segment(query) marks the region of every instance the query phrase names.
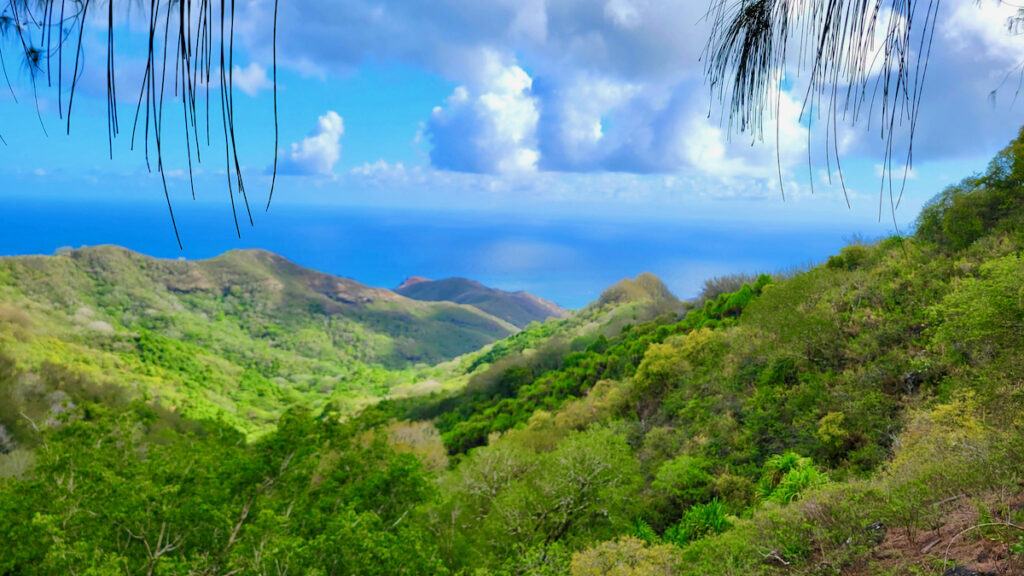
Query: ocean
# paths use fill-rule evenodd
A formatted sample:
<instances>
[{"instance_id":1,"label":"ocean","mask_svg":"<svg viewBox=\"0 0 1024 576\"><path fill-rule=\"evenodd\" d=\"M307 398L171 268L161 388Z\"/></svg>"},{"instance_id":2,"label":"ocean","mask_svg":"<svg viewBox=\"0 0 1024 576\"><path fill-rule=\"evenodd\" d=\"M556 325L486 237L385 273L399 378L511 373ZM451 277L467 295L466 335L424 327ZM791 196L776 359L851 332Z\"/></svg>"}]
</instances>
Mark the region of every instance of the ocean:
<instances>
[{"instance_id":1,"label":"ocean","mask_svg":"<svg viewBox=\"0 0 1024 576\"><path fill-rule=\"evenodd\" d=\"M266 212L254 206L254 228L240 211L242 238L237 237L229 205L180 202L175 205L184 249L179 251L166 210L157 203L6 199L0 202L0 255L49 254L62 247L115 244L155 257L203 259L237 248L260 248L276 252L302 265L378 287L393 288L411 275L433 278L464 277L507 290L526 290L568 308L579 308L596 299L604 288L619 280L648 270L662 278L673 292L683 298L696 296L705 278L729 273L772 271L823 261L849 241L857 225L788 228L681 220L645 221L627 219L367 208L279 205Z\"/></svg>"}]
</instances>

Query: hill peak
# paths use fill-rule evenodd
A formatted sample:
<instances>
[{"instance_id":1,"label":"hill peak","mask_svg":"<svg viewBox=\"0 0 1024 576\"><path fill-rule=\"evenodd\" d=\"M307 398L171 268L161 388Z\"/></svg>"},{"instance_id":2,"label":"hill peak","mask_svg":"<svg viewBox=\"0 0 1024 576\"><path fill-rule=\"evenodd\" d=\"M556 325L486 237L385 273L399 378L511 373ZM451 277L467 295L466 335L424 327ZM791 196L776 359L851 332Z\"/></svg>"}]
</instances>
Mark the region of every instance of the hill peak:
<instances>
[{"instance_id":1,"label":"hill peak","mask_svg":"<svg viewBox=\"0 0 1024 576\"><path fill-rule=\"evenodd\" d=\"M676 303L680 301L672 294L660 278L650 272L644 272L633 278L625 278L605 290L601 295L598 301L598 305L619 304L648 301L657 302L669 302Z\"/></svg>"},{"instance_id":2,"label":"hill peak","mask_svg":"<svg viewBox=\"0 0 1024 576\"><path fill-rule=\"evenodd\" d=\"M394 291L399 291L416 285L428 282L433 282L428 278L420 276L410 276L405 279Z\"/></svg>"}]
</instances>

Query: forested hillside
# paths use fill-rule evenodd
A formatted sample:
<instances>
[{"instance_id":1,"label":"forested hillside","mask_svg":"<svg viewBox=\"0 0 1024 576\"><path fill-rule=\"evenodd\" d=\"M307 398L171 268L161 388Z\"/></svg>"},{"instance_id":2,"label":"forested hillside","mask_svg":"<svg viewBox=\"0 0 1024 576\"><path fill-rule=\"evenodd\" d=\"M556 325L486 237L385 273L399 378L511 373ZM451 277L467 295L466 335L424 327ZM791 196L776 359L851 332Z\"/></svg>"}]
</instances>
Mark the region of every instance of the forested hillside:
<instances>
[{"instance_id":1,"label":"forested hillside","mask_svg":"<svg viewBox=\"0 0 1024 576\"><path fill-rule=\"evenodd\" d=\"M409 382L450 378L425 396L381 401L348 418L335 406L290 409L271 432L247 442L235 422L184 417L158 398L134 396L104 383L101 369L37 371L6 353L0 361L0 420L5 426L0 472L0 574L538 574L542 575L755 574L1024 574L1024 206L1024 135L996 158L987 170L942 193L922 211L915 235L850 246L806 272L712 283L696 308L677 301L654 276L644 275L612 287L597 302L567 318L534 326ZM32 329L14 308L5 310L5 333ZM12 286L29 273L7 267L3 283ZM33 418L10 407L39 404ZM213 358L228 352L194 345ZM155 325L147 330L178 343Z\"/></svg>"},{"instance_id":2,"label":"forested hillside","mask_svg":"<svg viewBox=\"0 0 1024 576\"><path fill-rule=\"evenodd\" d=\"M235 251L210 260L194 262L153 259L113 246L71 250L58 256L0 258L0 348L30 373L68 372L104 384L140 389L150 399L194 419L224 419L249 433L267 429L290 405L321 407L329 398L353 408L387 394L391 385L409 378L412 372L472 351L517 331L512 325L470 306L412 301L397 294L297 266L279 256L264 251Z\"/></svg>"}]
</instances>

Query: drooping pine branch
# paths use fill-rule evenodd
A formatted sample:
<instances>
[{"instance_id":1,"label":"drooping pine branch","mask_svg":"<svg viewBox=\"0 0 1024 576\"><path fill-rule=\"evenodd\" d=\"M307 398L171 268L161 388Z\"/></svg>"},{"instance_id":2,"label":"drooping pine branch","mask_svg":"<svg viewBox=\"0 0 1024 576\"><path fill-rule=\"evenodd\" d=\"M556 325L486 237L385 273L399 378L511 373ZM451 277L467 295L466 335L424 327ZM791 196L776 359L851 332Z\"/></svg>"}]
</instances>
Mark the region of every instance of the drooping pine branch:
<instances>
[{"instance_id":1,"label":"drooping pine branch","mask_svg":"<svg viewBox=\"0 0 1024 576\"><path fill-rule=\"evenodd\" d=\"M724 104L723 113L731 131L747 132L761 139L766 112L778 116L786 75L793 71L806 85L800 117L808 126L808 164L814 124L824 118L825 153L831 179L831 161L836 161L840 178L838 123L875 123L884 147L880 212L887 188L893 215L900 202L903 186L913 162L913 144L941 0L713 0L708 14L712 29L703 57L705 72L713 97ZM898 138L905 137L905 155L901 166L896 162ZM904 171L899 192L895 191L893 173Z\"/></svg>"},{"instance_id":2,"label":"drooping pine branch","mask_svg":"<svg viewBox=\"0 0 1024 576\"><path fill-rule=\"evenodd\" d=\"M148 24L147 49L131 135L132 151L139 136L148 168L159 173L178 245L182 247L168 188L164 160L166 144L163 131L165 102L180 100L190 186L195 199L193 166L202 162L199 133L206 131L206 145L210 144L209 90L213 81L219 90L229 191L233 212L236 193L241 196L252 226L241 161L238 157L233 76L235 0L151 0L139 3ZM41 126L44 122L38 106L39 84L45 80L45 88L56 90L59 116L66 122L66 131L70 134L76 94L87 63L93 55L85 53L84 40L90 31L106 31L106 68L107 128L109 154L113 157L113 142L120 133L117 86L115 0L106 0L106 11L99 0L0 0L0 70L7 88L16 102L18 98L7 67L8 61L23 61L29 78ZM278 156L277 60L276 52L277 0L274 4L273 84L275 145L272 183L276 183ZM219 47L219 59L214 59L214 46ZM0 131L0 145L7 143ZM173 87L167 87L169 71ZM235 214L236 233L241 233ZM205 114L198 111L205 102Z\"/></svg>"}]
</instances>

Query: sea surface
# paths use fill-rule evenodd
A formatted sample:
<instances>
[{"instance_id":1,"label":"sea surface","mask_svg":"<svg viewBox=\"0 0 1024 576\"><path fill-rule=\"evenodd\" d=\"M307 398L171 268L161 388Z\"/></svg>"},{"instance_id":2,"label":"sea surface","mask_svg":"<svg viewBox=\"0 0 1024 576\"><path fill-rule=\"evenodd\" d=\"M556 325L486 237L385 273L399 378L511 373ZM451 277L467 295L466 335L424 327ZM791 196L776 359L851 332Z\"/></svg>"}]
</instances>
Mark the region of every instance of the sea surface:
<instances>
[{"instance_id":1,"label":"sea surface","mask_svg":"<svg viewBox=\"0 0 1024 576\"><path fill-rule=\"evenodd\" d=\"M154 257L203 259L237 248L260 248L276 252L302 265L378 287L393 288L413 274L430 278L464 277L507 290L525 290L569 308L579 308L596 299L604 288L619 280L648 270L659 276L682 299L698 294L704 279L728 273L774 271L822 261L849 242L858 225L791 228L694 221L640 221L484 213L283 205L253 212L255 226L240 212L241 239L237 236L229 206L183 203L175 206L184 249L179 251L165 206L127 202L101 204L62 200L0 199L0 255L51 254L60 248L113 243Z\"/></svg>"}]
</instances>

